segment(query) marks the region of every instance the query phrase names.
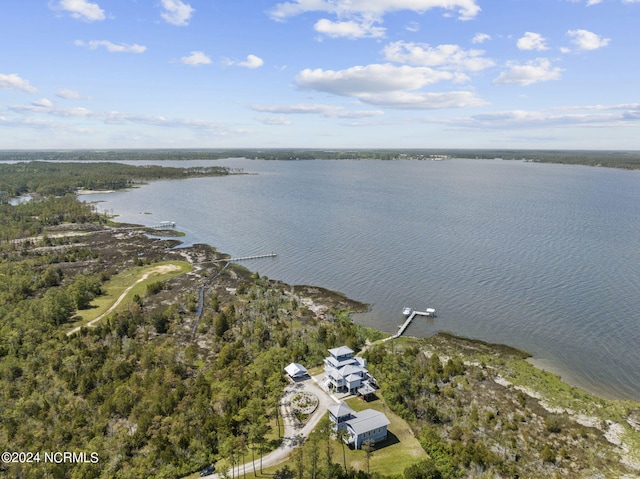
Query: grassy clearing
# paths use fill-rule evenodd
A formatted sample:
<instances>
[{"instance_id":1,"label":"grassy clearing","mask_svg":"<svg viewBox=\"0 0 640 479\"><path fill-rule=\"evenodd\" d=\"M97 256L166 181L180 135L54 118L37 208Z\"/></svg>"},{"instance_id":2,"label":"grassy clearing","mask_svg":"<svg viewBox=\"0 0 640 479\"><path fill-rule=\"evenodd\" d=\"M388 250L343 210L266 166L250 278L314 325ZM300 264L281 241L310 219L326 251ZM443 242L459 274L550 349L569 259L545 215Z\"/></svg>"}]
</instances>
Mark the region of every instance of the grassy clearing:
<instances>
[{"instance_id":1,"label":"grassy clearing","mask_svg":"<svg viewBox=\"0 0 640 479\"><path fill-rule=\"evenodd\" d=\"M377 393L378 399L370 402L366 402L356 398L352 398L346 401L349 406L356 411L367 409L374 409L384 413L391 422L388 427L389 435L388 439L384 442L377 444L371 458L370 467L371 473L376 472L386 475L402 474L405 468L419 461L428 457L406 422L388 408L379 390ZM366 457L364 451L347 449L347 464L356 469L366 470ZM341 463L342 452L341 447L335 461Z\"/></svg>"},{"instance_id":2,"label":"grassy clearing","mask_svg":"<svg viewBox=\"0 0 640 479\"><path fill-rule=\"evenodd\" d=\"M125 298L116 310L126 307L130 299L137 294L144 297L148 284L161 280L166 281L191 271L192 267L187 261L173 261L152 264L147 266L131 268L115 276L103 285L104 294L92 300L91 308L77 312L78 321L72 325L76 327L95 319L109 310L129 287L133 286L127 293Z\"/></svg>"}]
</instances>

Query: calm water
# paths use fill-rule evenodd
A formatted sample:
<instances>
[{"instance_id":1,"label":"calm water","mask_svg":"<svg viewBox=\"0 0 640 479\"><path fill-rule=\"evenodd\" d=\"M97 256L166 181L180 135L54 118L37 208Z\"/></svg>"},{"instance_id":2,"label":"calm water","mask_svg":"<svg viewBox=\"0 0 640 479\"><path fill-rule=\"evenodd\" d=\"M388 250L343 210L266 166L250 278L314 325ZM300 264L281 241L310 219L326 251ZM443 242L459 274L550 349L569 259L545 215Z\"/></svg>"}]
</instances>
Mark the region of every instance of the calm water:
<instances>
[{"instance_id":1,"label":"calm water","mask_svg":"<svg viewBox=\"0 0 640 479\"><path fill-rule=\"evenodd\" d=\"M241 168L256 175L157 182L129 192L93 196L89 199L104 201L98 209L115 212L121 221L152 225L164 220L174 220L187 235L185 244L208 243L233 256L278 252L278 258L246 262L247 268L293 284L314 284L342 291L352 298L373 304L370 313L355 316L356 321L392 333L402 321L402 306L438 309L437 319L417 318L406 334L423 337L442 330L469 337L508 344L532 352L538 364L561 375L567 381L607 397L640 399L640 172L507 161L327 161L273 162L232 159L214 163Z\"/></svg>"}]
</instances>

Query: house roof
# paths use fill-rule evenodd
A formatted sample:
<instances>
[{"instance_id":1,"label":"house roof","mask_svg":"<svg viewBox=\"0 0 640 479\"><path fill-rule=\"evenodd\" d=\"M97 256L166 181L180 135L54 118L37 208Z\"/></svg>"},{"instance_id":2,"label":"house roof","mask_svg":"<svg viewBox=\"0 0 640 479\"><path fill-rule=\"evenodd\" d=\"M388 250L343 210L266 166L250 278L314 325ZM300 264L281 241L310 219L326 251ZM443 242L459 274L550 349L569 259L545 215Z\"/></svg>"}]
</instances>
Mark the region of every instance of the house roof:
<instances>
[{"instance_id":1,"label":"house roof","mask_svg":"<svg viewBox=\"0 0 640 479\"><path fill-rule=\"evenodd\" d=\"M325 358L325 364L326 364L336 369L339 369L347 365L357 365L360 363L355 359L357 358L349 357L340 361L333 357L334 356L330 356Z\"/></svg>"},{"instance_id":2,"label":"house roof","mask_svg":"<svg viewBox=\"0 0 640 479\"><path fill-rule=\"evenodd\" d=\"M335 417L338 418L346 416L352 414L356 414L345 402L340 402L340 403L332 405L328 407L329 412Z\"/></svg>"},{"instance_id":3,"label":"house roof","mask_svg":"<svg viewBox=\"0 0 640 479\"><path fill-rule=\"evenodd\" d=\"M361 376L367 372L366 369L361 367L362 366L354 365L346 365L339 369L339 373L344 377L354 374L357 374Z\"/></svg>"},{"instance_id":4,"label":"house roof","mask_svg":"<svg viewBox=\"0 0 640 479\"><path fill-rule=\"evenodd\" d=\"M297 363L290 363L286 368L285 366L285 370L288 375L292 377L297 377L306 375L308 373L306 368L302 365Z\"/></svg>"},{"instance_id":5,"label":"house roof","mask_svg":"<svg viewBox=\"0 0 640 479\"><path fill-rule=\"evenodd\" d=\"M372 409L368 409L357 413L355 418L345 422L347 425L356 435L360 435L372 430L386 426L391 423L384 414L378 411Z\"/></svg>"},{"instance_id":6,"label":"house roof","mask_svg":"<svg viewBox=\"0 0 640 479\"><path fill-rule=\"evenodd\" d=\"M347 355L351 355L355 352L352 349L347 346L341 346L337 348L329 349L329 353L333 356L338 357Z\"/></svg>"}]
</instances>

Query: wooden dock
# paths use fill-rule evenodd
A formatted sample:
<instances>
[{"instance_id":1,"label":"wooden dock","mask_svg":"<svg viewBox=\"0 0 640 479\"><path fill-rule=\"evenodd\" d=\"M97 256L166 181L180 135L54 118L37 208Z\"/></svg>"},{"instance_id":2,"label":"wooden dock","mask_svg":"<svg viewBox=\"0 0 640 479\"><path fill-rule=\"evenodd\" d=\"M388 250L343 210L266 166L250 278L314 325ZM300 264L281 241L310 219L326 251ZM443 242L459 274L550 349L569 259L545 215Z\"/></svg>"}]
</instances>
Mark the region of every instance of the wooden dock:
<instances>
[{"instance_id":1,"label":"wooden dock","mask_svg":"<svg viewBox=\"0 0 640 479\"><path fill-rule=\"evenodd\" d=\"M277 257L277 253L273 252L275 253L272 253L257 255L242 257L235 258L221 259L213 261L214 262L233 262L245 260L249 260L256 259L272 257Z\"/></svg>"},{"instance_id":2,"label":"wooden dock","mask_svg":"<svg viewBox=\"0 0 640 479\"><path fill-rule=\"evenodd\" d=\"M157 225L151 226L148 228L162 230L175 229L176 227L176 223L172 221L163 221Z\"/></svg>"},{"instance_id":3,"label":"wooden dock","mask_svg":"<svg viewBox=\"0 0 640 479\"><path fill-rule=\"evenodd\" d=\"M408 317L404 323L400 326L397 333L388 339L394 339L400 337L405 331L411 323L414 318L419 315L429 317L435 317L435 310L429 309L425 312L417 311L413 311Z\"/></svg>"}]
</instances>

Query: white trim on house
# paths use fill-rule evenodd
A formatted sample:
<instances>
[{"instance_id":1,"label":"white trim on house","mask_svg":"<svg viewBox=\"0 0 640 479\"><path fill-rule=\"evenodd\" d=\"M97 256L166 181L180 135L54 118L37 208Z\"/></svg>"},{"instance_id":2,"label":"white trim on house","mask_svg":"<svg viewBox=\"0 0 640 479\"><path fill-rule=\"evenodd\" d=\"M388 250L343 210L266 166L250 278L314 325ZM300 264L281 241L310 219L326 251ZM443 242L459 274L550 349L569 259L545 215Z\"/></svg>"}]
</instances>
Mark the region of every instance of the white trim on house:
<instances>
[{"instance_id":1,"label":"white trim on house","mask_svg":"<svg viewBox=\"0 0 640 479\"><path fill-rule=\"evenodd\" d=\"M369 374L366 368L366 361L364 358L354 357L354 351L350 348L346 346L329 349L330 356L324 359L326 380L329 386L339 391L345 391L350 393L354 393L361 387L363 383L369 379Z\"/></svg>"}]
</instances>

